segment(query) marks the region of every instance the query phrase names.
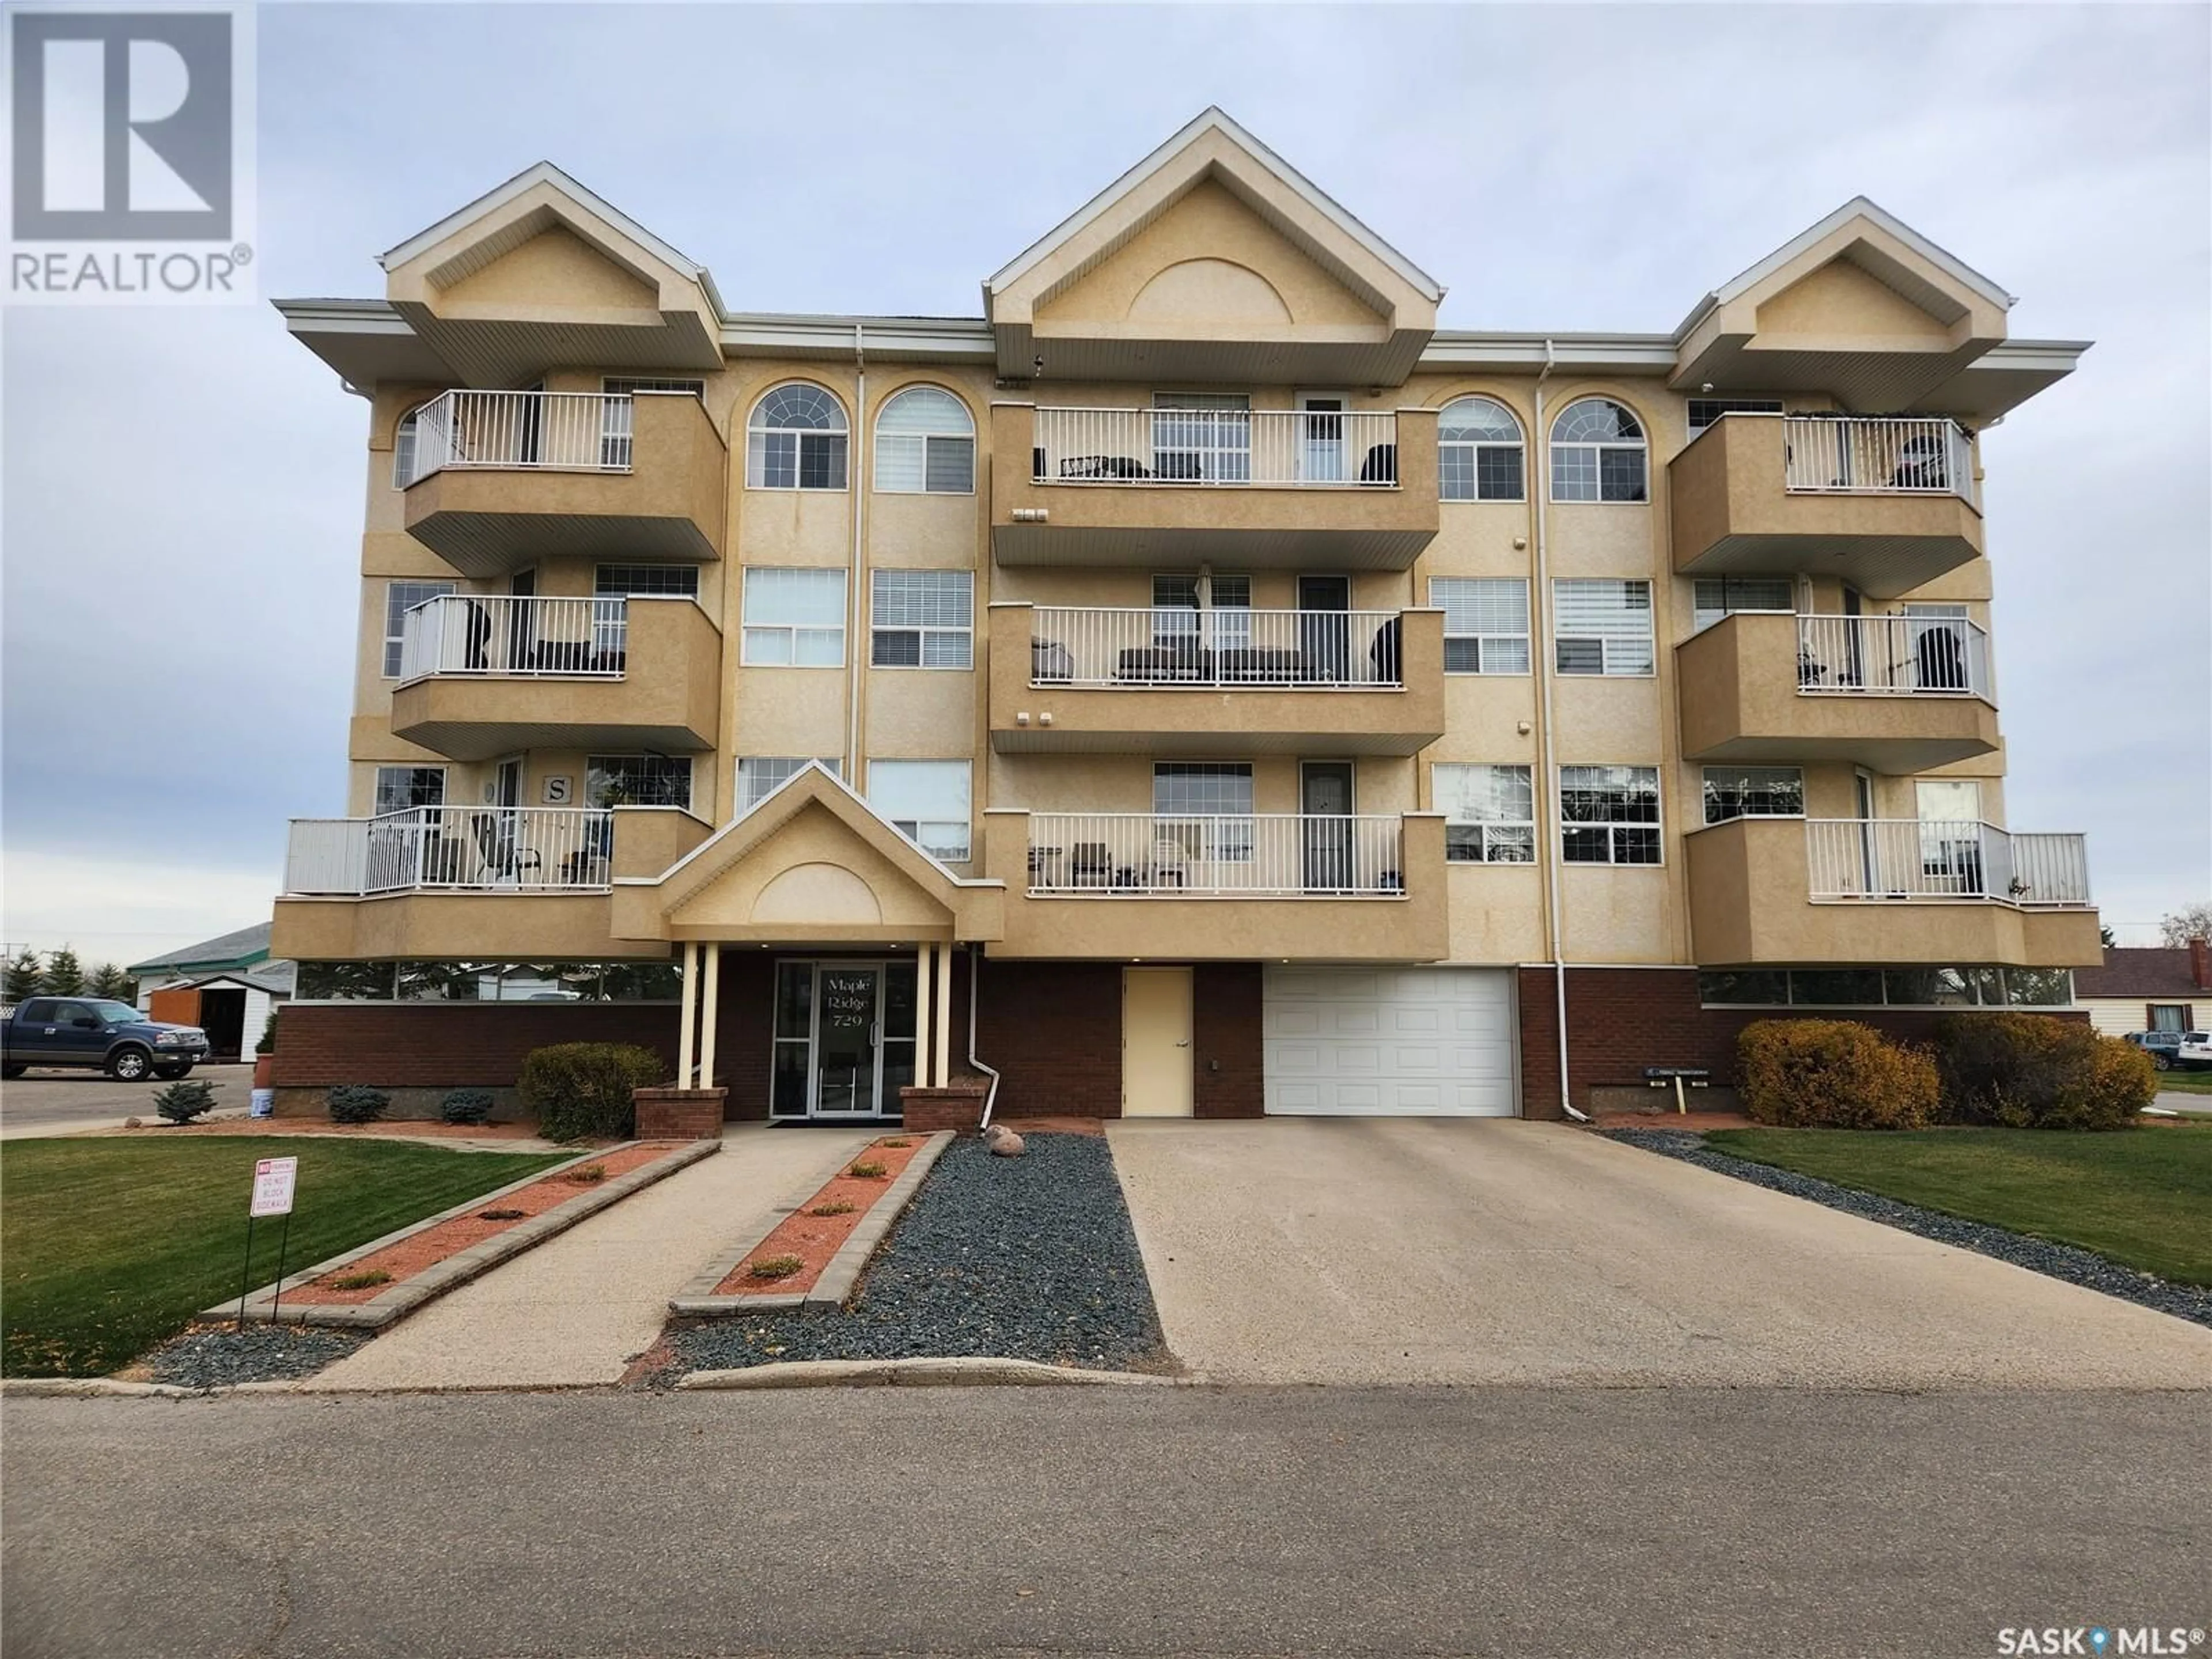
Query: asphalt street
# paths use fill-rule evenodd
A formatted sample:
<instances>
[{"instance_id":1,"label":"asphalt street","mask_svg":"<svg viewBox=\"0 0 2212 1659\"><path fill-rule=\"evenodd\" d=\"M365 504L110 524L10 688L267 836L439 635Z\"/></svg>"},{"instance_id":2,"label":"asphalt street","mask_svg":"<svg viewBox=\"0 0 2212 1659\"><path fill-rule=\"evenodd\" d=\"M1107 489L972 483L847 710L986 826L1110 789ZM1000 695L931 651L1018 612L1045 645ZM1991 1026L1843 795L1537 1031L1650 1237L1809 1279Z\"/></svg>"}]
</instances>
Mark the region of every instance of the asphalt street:
<instances>
[{"instance_id":1,"label":"asphalt street","mask_svg":"<svg viewBox=\"0 0 2212 1659\"><path fill-rule=\"evenodd\" d=\"M888 1389L758 1394L244 1396L193 1401L11 1399L5 1403L4 1644L10 1656L177 1655L1985 1655L2018 1626L2207 1624L2212 1439L2199 1398L2110 1392L1905 1394L1749 1390L1746 1389Z\"/></svg>"},{"instance_id":2,"label":"asphalt street","mask_svg":"<svg viewBox=\"0 0 2212 1659\"><path fill-rule=\"evenodd\" d=\"M23 1078L0 1084L0 1135L15 1138L118 1126L132 1115L154 1121L153 1096L166 1085L152 1078L137 1083L119 1082L93 1070L39 1069ZM250 1106L252 1065L241 1064L196 1066L190 1075L217 1085L216 1110L244 1110Z\"/></svg>"}]
</instances>

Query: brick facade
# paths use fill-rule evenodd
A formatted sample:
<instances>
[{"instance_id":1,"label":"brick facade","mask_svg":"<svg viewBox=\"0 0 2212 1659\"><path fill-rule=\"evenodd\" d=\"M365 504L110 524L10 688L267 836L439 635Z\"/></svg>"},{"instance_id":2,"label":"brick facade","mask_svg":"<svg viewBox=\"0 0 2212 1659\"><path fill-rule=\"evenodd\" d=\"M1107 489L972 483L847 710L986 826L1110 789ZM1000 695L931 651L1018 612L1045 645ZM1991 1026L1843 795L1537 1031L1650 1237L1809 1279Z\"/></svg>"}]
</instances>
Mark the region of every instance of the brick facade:
<instances>
[{"instance_id":1,"label":"brick facade","mask_svg":"<svg viewBox=\"0 0 2212 1659\"><path fill-rule=\"evenodd\" d=\"M1696 969L1569 969L1567 974L1568 1060L1571 1097L1577 1109L1589 1112L1593 1088L1644 1088L1644 1068L1652 1066L1705 1067L1717 1086L1734 1085L1737 1036L1747 1024L1770 1018L1842 1018L1865 1024L1896 1040L1929 1042L1948 1011L1789 1008L1705 1008L1699 1003ZM1548 968L1523 968L1518 988L1522 1111L1528 1118L1560 1118L1554 976ZM2035 1011L2075 1020L2087 1016L2063 1011Z\"/></svg>"},{"instance_id":2,"label":"brick facade","mask_svg":"<svg viewBox=\"0 0 2212 1659\"><path fill-rule=\"evenodd\" d=\"M271 1076L274 1087L323 1089L354 1082L384 1088L509 1087L514 1084L526 1055L539 1047L577 1042L629 1043L653 1048L674 1076L678 1019L674 1006L653 1004L534 1003L322 1004L290 1002L278 1017Z\"/></svg>"},{"instance_id":3,"label":"brick facade","mask_svg":"<svg viewBox=\"0 0 2212 1659\"><path fill-rule=\"evenodd\" d=\"M719 1138L724 1120L725 1101L722 1089L656 1088L635 1091L637 1138L649 1139L690 1139Z\"/></svg>"},{"instance_id":4,"label":"brick facade","mask_svg":"<svg viewBox=\"0 0 2212 1659\"><path fill-rule=\"evenodd\" d=\"M1118 963L1012 962L984 959L977 1037L977 1055L1001 1074L996 1114L1010 1116L1066 1115L1110 1118L1121 1115L1121 970ZM956 1014L964 1012L956 995Z\"/></svg>"},{"instance_id":5,"label":"brick facade","mask_svg":"<svg viewBox=\"0 0 2212 1659\"><path fill-rule=\"evenodd\" d=\"M981 1076L956 1074L949 1085L940 1088L907 1087L899 1091L903 1127L924 1133L949 1129L964 1133L979 1128L988 1090L988 1079Z\"/></svg>"},{"instance_id":6,"label":"brick facade","mask_svg":"<svg viewBox=\"0 0 2212 1659\"><path fill-rule=\"evenodd\" d=\"M1200 1118L1252 1118L1264 1115L1262 1029L1262 967L1257 963L1200 964L1194 972L1194 1115Z\"/></svg>"}]
</instances>

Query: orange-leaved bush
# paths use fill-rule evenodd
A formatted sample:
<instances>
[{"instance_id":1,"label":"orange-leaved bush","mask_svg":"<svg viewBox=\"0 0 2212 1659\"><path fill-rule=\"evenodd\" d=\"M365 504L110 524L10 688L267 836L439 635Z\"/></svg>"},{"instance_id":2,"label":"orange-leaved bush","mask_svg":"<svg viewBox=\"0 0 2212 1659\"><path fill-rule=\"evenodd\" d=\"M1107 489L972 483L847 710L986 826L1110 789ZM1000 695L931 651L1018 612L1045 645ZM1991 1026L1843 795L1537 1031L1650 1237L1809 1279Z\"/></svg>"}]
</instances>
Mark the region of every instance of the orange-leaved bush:
<instances>
[{"instance_id":1,"label":"orange-leaved bush","mask_svg":"<svg viewBox=\"0 0 2212 1659\"><path fill-rule=\"evenodd\" d=\"M1784 1127L1905 1129L1922 1127L1933 1119L1941 1099L1940 1079L1934 1061L1920 1050L1893 1045L1871 1027L1856 1022L1803 1019L1759 1021L1747 1027L1739 1036L1739 1086L1745 1109L1758 1122Z\"/></svg>"}]
</instances>

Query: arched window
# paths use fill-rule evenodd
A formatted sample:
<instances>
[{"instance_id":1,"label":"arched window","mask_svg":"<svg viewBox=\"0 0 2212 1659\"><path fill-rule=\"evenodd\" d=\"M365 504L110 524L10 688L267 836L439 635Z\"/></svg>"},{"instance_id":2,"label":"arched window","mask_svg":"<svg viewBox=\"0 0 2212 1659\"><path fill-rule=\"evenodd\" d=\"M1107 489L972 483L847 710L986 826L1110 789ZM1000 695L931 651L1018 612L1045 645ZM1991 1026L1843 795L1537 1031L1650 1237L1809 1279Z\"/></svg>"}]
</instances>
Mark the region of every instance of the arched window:
<instances>
[{"instance_id":1,"label":"arched window","mask_svg":"<svg viewBox=\"0 0 2212 1659\"><path fill-rule=\"evenodd\" d=\"M843 490L847 486L848 422L841 405L826 390L809 383L793 381L771 389L755 406L748 424L747 486L757 489Z\"/></svg>"},{"instance_id":2,"label":"arched window","mask_svg":"<svg viewBox=\"0 0 2212 1659\"><path fill-rule=\"evenodd\" d=\"M425 405L419 405L402 416L395 428L393 451L393 487L404 489L415 480L418 448L418 432L419 418Z\"/></svg>"},{"instance_id":3,"label":"arched window","mask_svg":"<svg viewBox=\"0 0 2212 1659\"><path fill-rule=\"evenodd\" d=\"M973 494L975 473L975 423L966 406L957 398L936 386L916 386L901 392L886 402L878 417L874 459L874 488L879 492Z\"/></svg>"},{"instance_id":4,"label":"arched window","mask_svg":"<svg viewBox=\"0 0 2212 1659\"><path fill-rule=\"evenodd\" d=\"M1556 419L1552 428L1552 499L1556 502L1642 502L1648 500L1647 446L1644 428L1628 409L1609 399L1592 397L1569 404Z\"/></svg>"},{"instance_id":5,"label":"arched window","mask_svg":"<svg viewBox=\"0 0 2212 1659\"><path fill-rule=\"evenodd\" d=\"M1524 499L1523 438L1516 419L1503 404L1487 397L1469 396L1448 404L1438 414L1440 496L1444 500L1518 501Z\"/></svg>"}]
</instances>

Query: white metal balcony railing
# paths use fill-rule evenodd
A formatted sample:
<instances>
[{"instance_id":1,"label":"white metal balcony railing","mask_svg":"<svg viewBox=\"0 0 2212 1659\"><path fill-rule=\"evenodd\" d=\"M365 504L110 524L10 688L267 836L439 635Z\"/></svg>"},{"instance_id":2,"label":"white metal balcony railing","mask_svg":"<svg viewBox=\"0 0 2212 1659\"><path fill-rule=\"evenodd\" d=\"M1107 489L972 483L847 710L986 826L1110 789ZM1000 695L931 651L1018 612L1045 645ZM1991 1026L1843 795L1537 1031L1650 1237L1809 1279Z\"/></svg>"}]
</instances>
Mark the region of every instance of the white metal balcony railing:
<instances>
[{"instance_id":1,"label":"white metal balcony railing","mask_svg":"<svg viewBox=\"0 0 2212 1659\"><path fill-rule=\"evenodd\" d=\"M1395 487L1398 481L1396 416L1394 413L1310 410L1145 410L1040 407L1035 410L1033 476L1034 483L1200 486Z\"/></svg>"},{"instance_id":2,"label":"white metal balcony railing","mask_svg":"<svg viewBox=\"0 0 2212 1659\"><path fill-rule=\"evenodd\" d=\"M2015 834L1977 821L1810 819L1806 822L1811 897L1820 901L1880 899L1995 902L2025 908L2081 908L2091 903L2084 838L2077 834Z\"/></svg>"},{"instance_id":3,"label":"white metal balcony railing","mask_svg":"<svg viewBox=\"0 0 2212 1659\"><path fill-rule=\"evenodd\" d=\"M1083 814L1031 814L1028 890L1036 896L1306 897L1396 897L1403 895L1401 819L1395 816L1255 815Z\"/></svg>"},{"instance_id":4,"label":"white metal balcony railing","mask_svg":"<svg viewBox=\"0 0 2212 1659\"><path fill-rule=\"evenodd\" d=\"M1031 685L1133 689L1245 687L1326 690L1401 689L1402 624L1398 612L1175 609L1038 608L1033 614L1030 677Z\"/></svg>"},{"instance_id":5,"label":"white metal balcony railing","mask_svg":"<svg viewBox=\"0 0 2212 1659\"><path fill-rule=\"evenodd\" d=\"M403 616L399 679L402 684L434 675L622 678L626 671L628 602L622 597L582 598L449 595L427 600L410 608Z\"/></svg>"},{"instance_id":6,"label":"white metal balcony railing","mask_svg":"<svg viewBox=\"0 0 2212 1659\"><path fill-rule=\"evenodd\" d=\"M402 483L409 485L441 470L466 469L629 471L631 463L634 399L629 394L453 390L441 395L416 411L413 458Z\"/></svg>"},{"instance_id":7,"label":"white metal balcony railing","mask_svg":"<svg viewBox=\"0 0 2212 1659\"><path fill-rule=\"evenodd\" d=\"M373 817L296 819L291 821L284 889L286 894L362 896L410 890L526 891L605 890L610 884L613 812L606 809L437 806L408 809Z\"/></svg>"},{"instance_id":8,"label":"white metal balcony railing","mask_svg":"<svg viewBox=\"0 0 2212 1659\"><path fill-rule=\"evenodd\" d=\"M1959 424L1944 417L1866 417L1784 416L1785 488L1790 492L1929 495L1954 495L1972 505L1975 501L1972 441Z\"/></svg>"},{"instance_id":9,"label":"white metal balcony railing","mask_svg":"<svg viewBox=\"0 0 2212 1659\"><path fill-rule=\"evenodd\" d=\"M1804 694L1881 695L1948 694L1992 698L1988 635L1980 626L1963 617L1897 615L1859 616L1799 616L1798 622L1799 690Z\"/></svg>"}]
</instances>

